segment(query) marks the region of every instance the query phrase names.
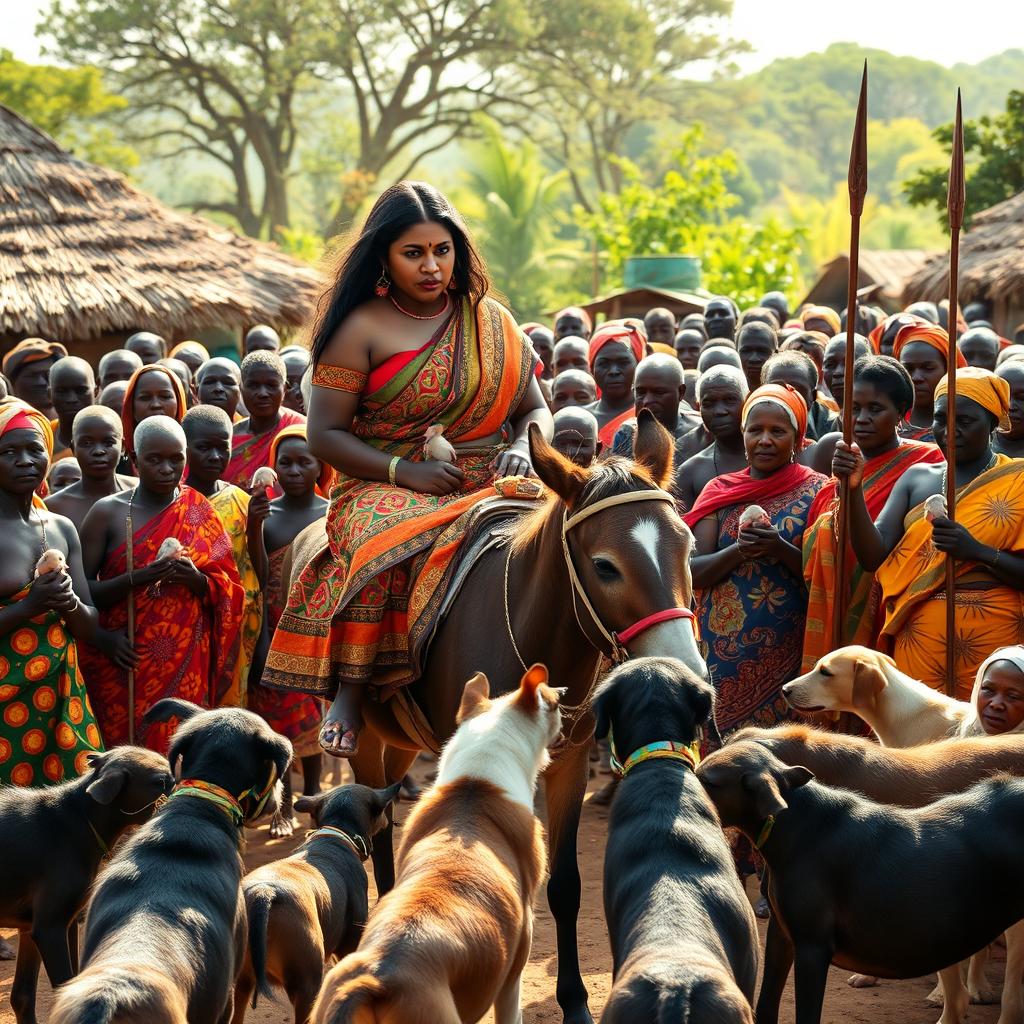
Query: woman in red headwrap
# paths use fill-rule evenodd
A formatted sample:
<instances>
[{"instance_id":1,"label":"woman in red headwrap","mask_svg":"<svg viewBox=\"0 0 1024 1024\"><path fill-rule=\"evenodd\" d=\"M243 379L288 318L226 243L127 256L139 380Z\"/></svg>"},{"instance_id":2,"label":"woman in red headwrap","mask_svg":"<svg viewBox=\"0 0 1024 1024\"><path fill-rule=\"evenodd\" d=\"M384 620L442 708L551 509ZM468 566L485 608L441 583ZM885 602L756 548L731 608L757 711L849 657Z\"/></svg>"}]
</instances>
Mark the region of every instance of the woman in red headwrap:
<instances>
[{"instance_id":1,"label":"woman in red headwrap","mask_svg":"<svg viewBox=\"0 0 1024 1024\"><path fill-rule=\"evenodd\" d=\"M645 340L636 324L625 321L611 321L598 328L590 339L589 360L591 370L600 390L600 399L589 407L598 420L600 440L607 451L611 451L616 431L627 421L635 416L633 385L636 368L646 352Z\"/></svg>"},{"instance_id":2,"label":"woman in red headwrap","mask_svg":"<svg viewBox=\"0 0 1024 1024\"><path fill-rule=\"evenodd\" d=\"M807 409L803 398L787 385L767 384L752 392L744 403L741 420L748 469L713 478L684 517L697 539L692 570L703 639L707 642L707 664L717 692L716 717L721 732L749 724L772 725L787 715L780 687L799 673L807 600L803 578L801 545L811 503L827 478L794 460L806 431Z\"/></svg>"},{"instance_id":3,"label":"woman in red headwrap","mask_svg":"<svg viewBox=\"0 0 1024 1024\"><path fill-rule=\"evenodd\" d=\"M915 316L911 322L903 324L896 332L892 354L910 374L914 387L914 405L899 430L900 436L908 439L934 443L935 438L932 425L934 412L935 391L939 382L946 374L949 349L949 340L946 331L938 326ZM956 349L956 364L958 368L966 367L967 363L961 352Z\"/></svg>"}]
</instances>

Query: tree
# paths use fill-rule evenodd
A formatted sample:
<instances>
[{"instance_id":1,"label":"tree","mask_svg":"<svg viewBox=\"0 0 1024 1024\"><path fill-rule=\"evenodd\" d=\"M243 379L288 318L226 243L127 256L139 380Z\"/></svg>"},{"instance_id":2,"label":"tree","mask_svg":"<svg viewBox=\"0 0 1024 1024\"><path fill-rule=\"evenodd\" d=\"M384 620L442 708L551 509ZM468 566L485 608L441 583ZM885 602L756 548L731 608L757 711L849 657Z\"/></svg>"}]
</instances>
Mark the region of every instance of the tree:
<instances>
[{"instance_id":1,"label":"tree","mask_svg":"<svg viewBox=\"0 0 1024 1024\"><path fill-rule=\"evenodd\" d=\"M1024 190L1024 91L1012 90L1007 97L1005 113L964 121L964 142L967 170L965 225L969 225L972 215L988 208ZM912 206L932 206L940 212L943 224L949 227L946 216L949 157L952 147L953 124L946 124L935 130L934 136L947 154L947 164L920 170L904 184L904 192Z\"/></svg>"},{"instance_id":2,"label":"tree","mask_svg":"<svg viewBox=\"0 0 1024 1024\"><path fill-rule=\"evenodd\" d=\"M126 171L137 163L137 156L132 149L117 142L111 127L107 122L108 115L125 107L127 101L105 90L100 70L94 67L66 68L25 63L15 59L10 51L0 49L0 101L52 136L62 145L84 159Z\"/></svg>"},{"instance_id":3,"label":"tree","mask_svg":"<svg viewBox=\"0 0 1024 1024\"><path fill-rule=\"evenodd\" d=\"M520 58L520 64L528 72L543 100L535 108L548 127L553 148L568 171L576 200L584 209L593 210L596 192L615 193L623 186L622 168L613 157L627 155L632 135L644 124L684 119L714 87L683 79L685 74L701 62L722 65L729 57L749 47L718 35L719 26L732 11L732 0L579 0L573 3L549 4L547 29Z\"/></svg>"},{"instance_id":4,"label":"tree","mask_svg":"<svg viewBox=\"0 0 1024 1024\"><path fill-rule=\"evenodd\" d=\"M471 163L467 174L469 193L459 204L475 228L492 277L520 320L538 316L557 299L553 289L552 272L559 264L565 270L580 254L579 248L567 246L556 239L555 220L560 200L566 189L566 172L549 173L543 166L536 146L526 142L509 145L494 122L486 120L482 126L483 140L469 148Z\"/></svg>"}]
</instances>

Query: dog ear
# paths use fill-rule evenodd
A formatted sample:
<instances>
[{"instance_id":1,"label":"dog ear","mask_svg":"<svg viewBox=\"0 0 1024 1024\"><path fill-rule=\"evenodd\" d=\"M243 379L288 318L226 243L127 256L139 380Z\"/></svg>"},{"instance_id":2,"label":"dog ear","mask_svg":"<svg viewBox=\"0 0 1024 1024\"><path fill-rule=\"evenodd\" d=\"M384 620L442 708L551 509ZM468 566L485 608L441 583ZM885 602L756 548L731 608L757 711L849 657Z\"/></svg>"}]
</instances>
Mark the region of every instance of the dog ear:
<instances>
[{"instance_id":1,"label":"dog ear","mask_svg":"<svg viewBox=\"0 0 1024 1024\"><path fill-rule=\"evenodd\" d=\"M168 753L168 759L171 769L176 781L180 781L181 775L184 769L184 761L189 757L194 737L191 732L184 733L176 732L172 740Z\"/></svg>"},{"instance_id":2,"label":"dog ear","mask_svg":"<svg viewBox=\"0 0 1024 1024\"><path fill-rule=\"evenodd\" d=\"M814 779L815 775L807 768L801 765L797 765L788 768L783 775L787 790L787 792L805 785Z\"/></svg>"},{"instance_id":3,"label":"dog ear","mask_svg":"<svg viewBox=\"0 0 1024 1024\"><path fill-rule=\"evenodd\" d=\"M745 772L741 779L743 787L752 795L756 811L761 820L778 815L788 807L776 780L769 771L760 772Z\"/></svg>"},{"instance_id":4,"label":"dog ear","mask_svg":"<svg viewBox=\"0 0 1024 1024\"><path fill-rule=\"evenodd\" d=\"M554 492L570 507L578 500L588 480L588 471L578 466L562 455L545 439L538 424L530 423L528 433L531 462L538 477L550 490Z\"/></svg>"},{"instance_id":5,"label":"dog ear","mask_svg":"<svg viewBox=\"0 0 1024 1024\"><path fill-rule=\"evenodd\" d=\"M143 720L145 724L151 724L157 722L166 722L172 717L176 717L181 724L204 710L198 705L188 701L177 698L163 698L155 703L144 713Z\"/></svg>"},{"instance_id":6,"label":"dog ear","mask_svg":"<svg viewBox=\"0 0 1024 1024\"><path fill-rule=\"evenodd\" d=\"M633 460L650 473L656 485L666 490L672 484L674 444L672 436L649 410L641 410L637 417L637 426L634 438Z\"/></svg>"},{"instance_id":7,"label":"dog ear","mask_svg":"<svg viewBox=\"0 0 1024 1024\"><path fill-rule=\"evenodd\" d=\"M539 709L538 690L542 685L546 685L549 678L546 666L535 662L521 678L520 686L514 702L527 712L535 712Z\"/></svg>"},{"instance_id":8,"label":"dog ear","mask_svg":"<svg viewBox=\"0 0 1024 1024\"><path fill-rule=\"evenodd\" d=\"M596 740L603 740L607 737L610 729L615 689L614 685L602 687L594 701L592 707L595 718L595 725L594 736Z\"/></svg>"},{"instance_id":9,"label":"dog ear","mask_svg":"<svg viewBox=\"0 0 1024 1024\"><path fill-rule=\"evenodd\" d=\"M490 706L489 691L489 682L487 676L481 672L477 672L465 685L459 709L456 718L456 723L460 724L466 719L484 711Z\"/></svg>"},{"instance_id":10,"label":"dog ear","mask_svg":"<svg viewBox=\"0 0 1024 1024\"><path fill-rule=\"evenodd\" d=\"M293 750L291 742L283 736L275 733L269 735L260 735L257 742L257 747L259 754L263 759L272 761L275 766L278 780L283 780L293 759Z\"/></svg>"},{"instance_id":11,"label":"dog ear","mask_svg":"<svg viewBox=\"0 0 1024 1024\"><path fill-rule=\"evenodd\" d=\"M852 703L854 708L871 708L876 703L877 695L888 685L884 674L873 659L858 658L855 663L852 693Z\"/></svg>"},{"instance_id":12,"label":"dog ear","mask_svg":"<svg viewBox=\"0 0 1024 1024\"><path fill-rule=\"evenodd\" d=\"M129 778L129 773L122 767L106 767L103 762L100 762L96 772L96 777L86 786L86 793L97 803L103 805L109 805L118 797Z\"/></svg>"},{"instance_id":13,"label":"dog ear","mask_svg":"<svg viewBox=\"0 0 1024 1024\"><path fill-rule=\"evenodd\" d=\"M384 812L388 806L398 799L402 785L401 780L386 788L373 790L374 796L375 809L379 813Z\"/></svg>"},{"instance_id":14,"label":"dog ear","mask_svg":"<svg viewBox=\"0 0 1024 1024\"><path fill-rule=\"evenodd\" d=\"M324 801L329 791L313 795L302 795L295 798L293 802L293 809L299 812L309 813L313 820L319 825L320 815Z\"/></svg>"}]
</instances>

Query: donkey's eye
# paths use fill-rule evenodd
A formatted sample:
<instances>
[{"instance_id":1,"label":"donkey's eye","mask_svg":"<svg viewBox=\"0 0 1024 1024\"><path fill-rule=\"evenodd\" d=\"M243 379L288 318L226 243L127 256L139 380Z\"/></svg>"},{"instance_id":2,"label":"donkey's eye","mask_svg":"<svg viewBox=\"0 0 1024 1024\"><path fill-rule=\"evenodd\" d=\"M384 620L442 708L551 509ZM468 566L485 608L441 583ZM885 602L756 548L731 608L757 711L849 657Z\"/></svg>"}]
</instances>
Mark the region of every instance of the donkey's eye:
<instances>
[{"instance_id":1,"label":"donkey's eye","mask_svg":"<svg viewBox=\"0 0 1024 1024\"><path fill-rule=\"evenodd\" d=\"M617 568L610 560L600 557L592 558L592 563L597 574L601 578L607 580L614 580L619 578L620 574Z\"/></svg>"}]
</instances>

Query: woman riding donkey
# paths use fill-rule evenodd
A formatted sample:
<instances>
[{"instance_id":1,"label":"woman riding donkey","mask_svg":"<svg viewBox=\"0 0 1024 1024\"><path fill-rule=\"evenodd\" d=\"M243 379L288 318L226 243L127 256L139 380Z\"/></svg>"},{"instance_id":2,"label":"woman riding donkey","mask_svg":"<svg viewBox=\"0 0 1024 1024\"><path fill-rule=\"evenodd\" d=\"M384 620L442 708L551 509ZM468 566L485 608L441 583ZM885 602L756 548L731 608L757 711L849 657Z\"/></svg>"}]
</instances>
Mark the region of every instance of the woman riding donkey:
<instances>
[{"instance_id":1,"label":"woman riding donkey","mask_svg":"<svg viewBox=\"0 0 1024 1024\"><path fill-rule=\"evenodd\" d=\"M275 634L263 682L332 699L320 736L321 747L334 756L351 757L358 751L364 685L410 682L408 601L415 560L466 510L494 492L495 477L531 474L527 430L534 421L549 438L553 424L534 373L535 355L509 312L488 295L489 281L458 214L438 191L424 183L402 182L382 194L341 266L312 336L313 384L307 435L312 454L340 471L327 519L328 548L302 571ZM438 424L453 449L450 461L425 457L424 435Z\"/></svg>"}]
</instances>

